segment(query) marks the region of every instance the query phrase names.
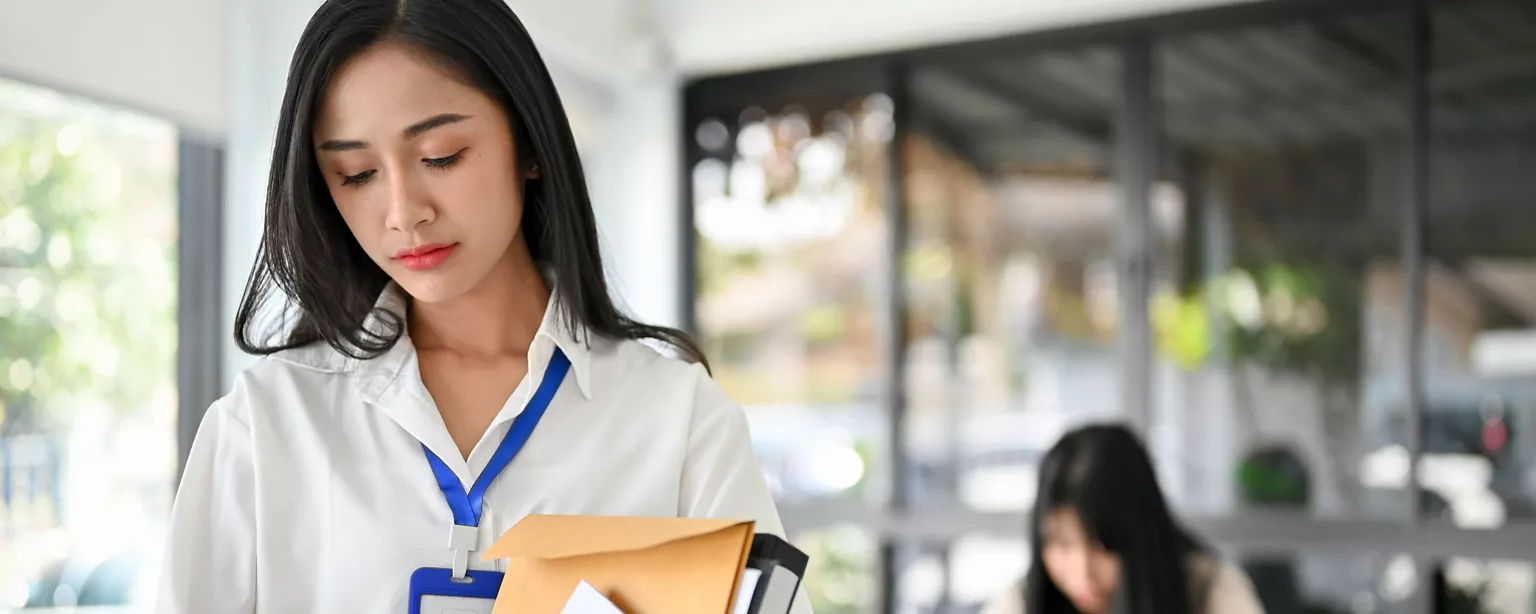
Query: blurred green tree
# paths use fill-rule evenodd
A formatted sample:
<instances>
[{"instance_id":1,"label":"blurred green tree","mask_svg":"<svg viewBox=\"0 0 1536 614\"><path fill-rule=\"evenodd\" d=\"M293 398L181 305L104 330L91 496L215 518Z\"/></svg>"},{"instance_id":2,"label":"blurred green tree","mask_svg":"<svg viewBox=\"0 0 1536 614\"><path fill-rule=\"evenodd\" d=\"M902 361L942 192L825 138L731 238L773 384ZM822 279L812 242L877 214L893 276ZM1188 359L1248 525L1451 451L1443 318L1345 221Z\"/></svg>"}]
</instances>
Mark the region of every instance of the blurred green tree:
<instances>
[{"instance_id":1,"label":"blurred green tree","mask_svg":"<svg viewBox=\"0 0 1536 614\"><path fill-rule=\"evenodd\" d=\"M176 450L128 451L135 442L174 439L176 327L176 132L170 124L20 83L0 79L0 445L42 440L54 454L45 467L0 465L0 472L13 473L8 483L28 485L25 499L19 485L8 503L0 500L0 578L47 562L34 559L70 540L65 483L68 468L87 462L70 454L87 449L112 466L87 468L109 486L108 492L94 493L95 516L108 516L128 527L137 519L156 517L168 507ZM123 432L157 434L119 438Z\"/></svg>"}]
</instances>

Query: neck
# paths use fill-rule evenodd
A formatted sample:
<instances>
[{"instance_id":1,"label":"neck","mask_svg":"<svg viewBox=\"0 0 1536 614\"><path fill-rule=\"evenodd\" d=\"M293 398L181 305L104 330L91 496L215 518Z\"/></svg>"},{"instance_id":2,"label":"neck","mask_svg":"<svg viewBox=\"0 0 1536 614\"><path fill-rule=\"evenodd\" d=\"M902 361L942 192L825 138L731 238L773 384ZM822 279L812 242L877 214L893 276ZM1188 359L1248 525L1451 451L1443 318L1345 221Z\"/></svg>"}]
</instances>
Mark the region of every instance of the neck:
<instances>
[{"instance_id":1,"label":"neck","mask_svg":"<svg viewBox=\"0 0 1536 614\"><path fill-rule=\"evenodd\" d=\"M520 234L506 254L480 284L464 295L444 303L425 303L413 301L409 309L408 324L412 342L419 351L444 351L470 358L490 359L525 356L544 318L550 293Z\"/></svg>"}]
</instances>

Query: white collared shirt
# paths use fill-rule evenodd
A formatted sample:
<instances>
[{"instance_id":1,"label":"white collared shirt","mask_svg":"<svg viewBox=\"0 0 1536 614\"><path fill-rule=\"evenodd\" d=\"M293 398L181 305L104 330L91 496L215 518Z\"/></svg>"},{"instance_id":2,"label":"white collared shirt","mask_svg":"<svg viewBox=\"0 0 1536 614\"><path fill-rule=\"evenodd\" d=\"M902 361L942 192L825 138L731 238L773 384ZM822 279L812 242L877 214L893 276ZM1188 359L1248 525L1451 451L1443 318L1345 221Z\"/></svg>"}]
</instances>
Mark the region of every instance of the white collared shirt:
<instances>
[{"instance_id":1,"label":"white collared shirt","mask_svg":"<svg viewBox=\"0 0 1536 614\"><path fill-rule=\"evenodd\" d=\"M321 343L269 356L239 375L231 392L211 405L197 435L173 510L157 612L183 614L332 612L397 614L407 611L408 578L419 567L449 567L453 555L446 545L453 517L422 450L423 443L446 463L465 486L473 483L536 388L557 346L571 359L570 371L525 447L486 491L476 551L481 553L523 516L536 513L756 519L758 532L784 533L751 443L744 414L698 366L667 358L640 342L608 340L564 329L554 297L529 352L529 370L466 461L457 448L420 377L416 353L407 334L391 350L372 360L353 360ZM392 284L379 303L403 314L404 294ZM504 561L481 562L476 554L470 568L504 570ZM803 589L793 611L810 614Z\"/></svg>"}]
</instances>

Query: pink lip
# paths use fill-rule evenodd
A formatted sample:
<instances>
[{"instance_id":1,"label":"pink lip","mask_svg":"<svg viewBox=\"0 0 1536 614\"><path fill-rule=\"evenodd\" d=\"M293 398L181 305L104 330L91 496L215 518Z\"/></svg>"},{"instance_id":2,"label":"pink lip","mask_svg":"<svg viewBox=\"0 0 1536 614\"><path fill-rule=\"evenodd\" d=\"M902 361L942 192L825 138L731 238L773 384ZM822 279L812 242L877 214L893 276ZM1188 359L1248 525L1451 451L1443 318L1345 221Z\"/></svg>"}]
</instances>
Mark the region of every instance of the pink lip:
<instances>
[{"instance_id":1,"label":"pink lip","mask_svg":"<svg viewBox=\"0 0 1536 614\"><path fill-rule=\"evenodd\" d=\"M404 267L413 271L424 271L437 267L449 257L457 246L457 244L427 244L401 250L395 255L395 259L401 262Z\"/></svg>"}]
</instances>

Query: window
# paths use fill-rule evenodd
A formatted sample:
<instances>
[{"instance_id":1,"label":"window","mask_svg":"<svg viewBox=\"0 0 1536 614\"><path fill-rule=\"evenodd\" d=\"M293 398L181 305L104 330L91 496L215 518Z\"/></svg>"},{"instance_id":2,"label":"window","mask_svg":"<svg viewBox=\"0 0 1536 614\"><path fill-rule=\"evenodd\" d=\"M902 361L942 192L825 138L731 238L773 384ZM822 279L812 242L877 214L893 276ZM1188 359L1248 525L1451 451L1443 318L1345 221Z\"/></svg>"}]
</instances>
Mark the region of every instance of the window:
<instances>
[{"instance_id":1,"label":"window","mask_svg":"<svg viewBox=\"0 0 1536 614\"><path fill-rule=\"evenodd\" d=\"M1536 584L1536 569L1529 561L1485 560L1470 558L1451 558L1434 562L1430 567L1429 582L1432 606L1436 612L1486 612L1490 614L1526 614L1536 609L1536 601L1533 597L1533 588Z\"/></svg>"},{"instance_id":2,"label":"window","mask_svg":"<svg viewBox=\"0 0 1536 614\"><path fill-rule=\"evenodd\" d=\"M906 386L908 403L907 455L915 503L957 503L976 510L1020 512L1032 505L1036 462L1062 432L1081 422L1117 419L1122 413L1118 347L1121 273L1117 264L1121 201L1113 170L1113 116L1120 84L1120 59L1113 46L1101 45L977 63L922 63L910 75L913 127L903 146L908 227L902 264L907 306Z\"/></svg>"},{"instance_id":3,"label":"window","mask_svg":"<svg viewBox=\"0 0 1536 614\"><path fill-rule=\"evenodd\" d=\"M1258 596L1268 612L1310 612L1322 614L1390 614L1414 612L1414 594L1421 579L1421 571L1410 556L1395 553L1365 552L1346 554L1334 552L1304 552L1280 554L1269 552L1236 552L1227 558L1249 577ZM1433 612L1469 612L1477 610L1437 610Z\"/></svg>"},{"instance_id":4,"label":"window","mask_svg":"<svg viewBox=\"0 0 1536 614\"><path fill-rule=\"evenodd\" d=\"M1496 2L1438 7L1431 15L1436 44L1430 63L1431 103L1430 163L1422 334L1437 350L1425 354L1423 425L1425 444L1420 484L1437 503L1435 517L1469 528L1491 528L1536 515L1536 244L1525 237L1536 225L1536 174L1536 57L1536 14L1526 2Z\"/></svg>"},{"instance_id":5,"label":"window","mask_svg":"<svg viewBox=\"0 0 1536 614\"><path fill-rule=\"evenodd\" d=\"M1522 0L1403 3L1253 3L1180 15L698 80L687 89L693 179L698 325L714 351L743 366L789 354L827 378L852 371L896 397L864 396L866 431L833 410L796 424L762 410L743 386L756 433L803 443L816 425L846 429L873 453L865 479L901 487L849 496L778 492L790 530L822 539L851 524L870 546L855 549L874 598L837 606L906 613L972 612L1028 569L1027 525L1038 459L1062 432L1085 421L1126 420L1143 429L1166 493L1187 525L1250 574L1270 612L1530 612L1536 539L1536 252L1536 7ZM761 345L737 345L701 311L717 298L721 253L701 223L702 199L734 188L740 111L776 99L784 113L748 117L822 117L827 89L874 81L888 92L894 139L871 142L894 167L856 176L888 192L862 220L814 209L803 223L865 236L861 274L894 277L894 288L851 282L836 296L865 312L890 316L892 345L834 368L804 359L823 346L813 328L779 329L790 354ZM826 294L757 284L737 314ZM837 260L805 259L798 277L825 277L843 269ZM775 236L774 226L743 223L744 232L759 243ZM767 454L770 475L800 461ZM772 393L817 399L804 388L777 386ZM751 266L789 252L755 251ZM819 111L781 103L822 100Z\"/></svg>"},{"instance_id":6,"label":"window","mask_svg":"<svg viewBox=\"0 0 1536 614\"><path fill-rule=\"evenodd\" d=\"M714 117L696 126L696 142L708 155L693 166L694 221L698 257L696 315L705 351L711 358L714 378L747 410L760 456L778 498L786 500L865 499L870 485L878 482L886 421L880 406L884 359L880 336L886 237L884 206L885 149L892 130L891 99L873 93L816 114L794 104L772 114L752 107L726 122Z\"/></svg>"},{"instance_id":7,"label":"window","mask_svg":"<svg viewBox=\"0 0 1536 614\"><path fill-rule=\"evenodd\" d=\"M877 544L873 535L857 526L849 525L835 525L812 531L790 533L791 542L806 552L810 558L803 589L807 594L815 612L833 614L856 614L869 611L877 600Z\"/></svg>"},{"instance_id":8,"label":"window","mask_svg":"<svg viewBox=\"0 0 1536 614\"><path fill-rule=\"evenodd\" d=\"M1406 85L1408 14L1395 12L1327 20L1208 31L1159 39L1154 56L1166 138L1162 168L1173 193L1152 205L1158 252L1151 300L1157 397L1154 436L1168 489L1186 511L1228 514L1244 508L1285 509L1326 516L1404 517L1408 510L1402 478L1408 464L1402 455L1402 413L1408 315L1399 223L1408 205L1401 188L1407 128Z\"/></svg>"},{"instance_id":9,"label":"window","mask_svg":"<svg viewBox=\"0 0 1536 614\"><path fill-rule=\"evenodd\" d=\"M949 541L909 545L905 564L898 578L898 612L976 612L990 601L1022 587L1019 581L1029 566L1029 545L1022 540L983 533L968 533Z\"/></svg>"},{"instance_id":10,"label":"window","mask_svg":"<svg viewBox=\"0 0 1536 614\"><path fill-rule=\"evenodd\" d=\"M0 358L0 608L123 605L147 599L172 498L177 466L177 132L171 125L141 115L9 81L0 81Z\"/></svg>"},{"instance_id":11,"label":"window","mask_svg":"<svg viewBox=\"0 0 1536 614\"><path fill-rule=\"evenodd\" d=\"M785 504L841 504L859 507L876 500L889 475L885 442L889 422L883 401L887 355L880 328L887 299L886 154L893 130L892 100L876 92L814 109L792 103L771 113L753 106L729 118L711 117L697 123L692 139L701 156L692 167L693 218L697 260L695 318L715 379L745 409L753 432L754 446L777 499ZM817 612L864 612L876 599L876 537L855 527L837 526L796 535L798 545L813 553L813 567L807 574L806 589Z\"/></svg>"}]
</instances>

